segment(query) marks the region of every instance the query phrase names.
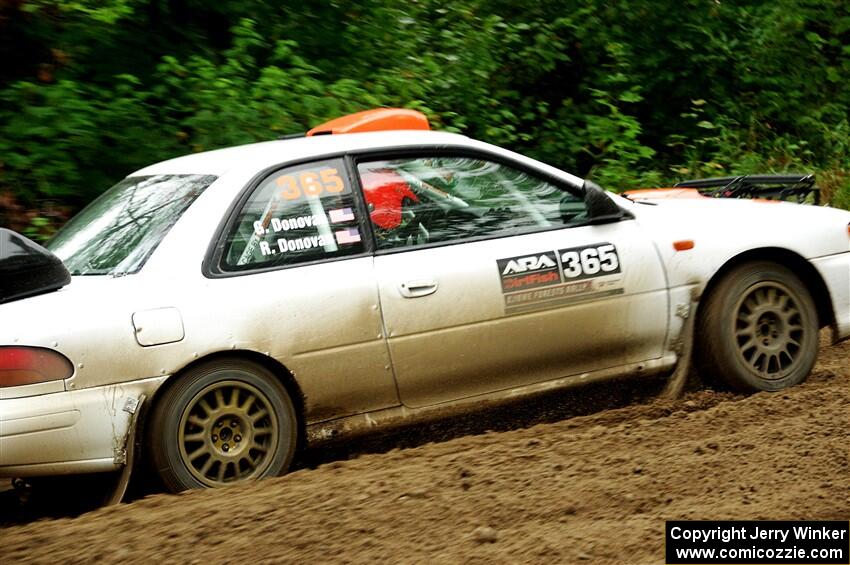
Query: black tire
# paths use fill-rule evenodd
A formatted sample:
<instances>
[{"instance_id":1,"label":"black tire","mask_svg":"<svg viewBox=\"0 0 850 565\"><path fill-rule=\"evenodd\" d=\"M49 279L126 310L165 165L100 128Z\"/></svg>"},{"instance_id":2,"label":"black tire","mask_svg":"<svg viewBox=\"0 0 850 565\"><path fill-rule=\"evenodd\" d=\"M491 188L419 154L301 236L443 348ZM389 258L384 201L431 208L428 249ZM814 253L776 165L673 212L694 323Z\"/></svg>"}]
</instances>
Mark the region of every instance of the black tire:
<instances>
[{"instance_id":1,"label":"black tire","mask_svg":"<svg viewBox=\"0 0 850 565\"><path fill-rule=\"evenodd\" d=\"M738 391L777 391L803 382L812 370L817 357L819 340L817 310L811 295L798 277L790 269L769 261L760 261L742 264L727 273L710 294L701 308L697 328L697 359L700 373L712 380L719 380Z\"/></svg>"},{"instance_id":2,"label":"black tire","mask_svg":"<svg viewBox=\"0 0 850 565\"><path fill-rule=\"evenodd\" d=\"M212 361L190 369L166 390L153 408L147 428L146 441L153 466L167 488L173 492L194 488L218 487L281 474L287 470L293 459L297 442L297 416L292 402L285 389L270 371L260 365L244 360L234 359Z\"/></svg>"}]
</instances>

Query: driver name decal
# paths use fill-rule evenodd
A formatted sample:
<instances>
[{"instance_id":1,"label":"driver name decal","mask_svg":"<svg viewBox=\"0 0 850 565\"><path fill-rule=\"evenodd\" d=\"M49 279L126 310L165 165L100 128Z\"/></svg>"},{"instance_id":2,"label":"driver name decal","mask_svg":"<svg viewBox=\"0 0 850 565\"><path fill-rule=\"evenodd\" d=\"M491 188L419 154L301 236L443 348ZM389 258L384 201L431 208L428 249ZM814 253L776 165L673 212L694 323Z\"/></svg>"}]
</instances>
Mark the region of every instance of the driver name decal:
<instances>
[{"instance_id":1,"label":"driver name decal","mask_svg":"<svg viewBox=\"0 0 850 565\"><path fill-rule=\"evenodd\" d=\"M253 223L254 233L258 236L263 236L270 232L277 233L281 231L285 231L303 229L309 227L328 225L328 218L323 215L312 214L290 218L283 218L271 217L268 221L258 220Z\"/></svg>"},{"instance_id":2,"label":"driver name decal","mask_svg":"<svg viewBox=\"0 0 850 565\"><path fill-rule=\"evenodd\" d=\"M281 238L276 240L277 249L273 248L267 241L261 241L258 245L263 256L272 255L279 253L295 252L307 250L319 247L325 248L325 251L332 251L336 249L332 239L324 235L315 235L291 239Z\"/></svg>"},{"instance_id":3,"label":"driver name decal","mask_svg":"<svg viewBox=\"0 0 850 565\"><path fill-rule=\"evenodd\" d=\"M616 246L607 241L590 245L536 253L497 260L504 302L505 314L515 314L563 306L568 304L617 295L624 292L620 259Z\"/></svg>"}]
</instances>

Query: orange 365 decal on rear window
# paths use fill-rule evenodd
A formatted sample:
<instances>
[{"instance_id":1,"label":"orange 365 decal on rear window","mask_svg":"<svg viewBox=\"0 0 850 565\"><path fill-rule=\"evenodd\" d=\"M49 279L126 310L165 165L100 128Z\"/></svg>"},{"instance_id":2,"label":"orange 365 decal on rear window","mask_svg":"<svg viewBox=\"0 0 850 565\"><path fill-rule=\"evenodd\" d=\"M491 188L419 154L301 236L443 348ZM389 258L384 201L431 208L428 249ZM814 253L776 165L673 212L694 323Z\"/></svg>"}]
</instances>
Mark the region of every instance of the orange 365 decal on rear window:
<instances>
[{"instance_id":1,"label":"orange 365 decal on rear window","mask_svg":"<svg viewBox=\"0 0 850 565\"><path fill-rule=\"evenodd\" d=\"M279 176L276 180L276 185L281 188L279 195L283 200L296 200L306 196L321 196L325 194L342 194L346 192L346 186L336 168L324 168L317 171L306 171L295 174Z\"/></svg>"}]
</instances>

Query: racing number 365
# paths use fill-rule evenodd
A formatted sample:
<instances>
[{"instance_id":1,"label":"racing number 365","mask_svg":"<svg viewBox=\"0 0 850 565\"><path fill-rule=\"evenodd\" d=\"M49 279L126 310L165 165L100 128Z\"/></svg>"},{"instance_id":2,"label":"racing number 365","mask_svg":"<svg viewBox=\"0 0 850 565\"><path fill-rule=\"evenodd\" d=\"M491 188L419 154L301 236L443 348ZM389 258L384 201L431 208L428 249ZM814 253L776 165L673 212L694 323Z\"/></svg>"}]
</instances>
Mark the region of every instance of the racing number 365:
<instances>
[{"instance_id":1,"label":"racing number 365","mask_svg":"<svg viewBox=\"0 0 850 565\"><path fill-rule=\"evenodd\" d=\"M275 182L281 188L280 197L286 200L295 200L305 196L319 196L325 193L337 194L344 191L345 186L336 168L325 168L318 172L310 171L302 172L295 175L284 175L277 178Z\"/></svg>"},{"instance_id":2,"label":"racing number 365","mask_svg":"<svg viewBox=\"0 0 850 565\"><path fill-rule=\"evenodd\" d=\"M570 279L590 277L600 275L620 272L620 262L615 246L609 243L593 246L564 250L560 254L564 276Z\"/></svg>"}]
</instances>

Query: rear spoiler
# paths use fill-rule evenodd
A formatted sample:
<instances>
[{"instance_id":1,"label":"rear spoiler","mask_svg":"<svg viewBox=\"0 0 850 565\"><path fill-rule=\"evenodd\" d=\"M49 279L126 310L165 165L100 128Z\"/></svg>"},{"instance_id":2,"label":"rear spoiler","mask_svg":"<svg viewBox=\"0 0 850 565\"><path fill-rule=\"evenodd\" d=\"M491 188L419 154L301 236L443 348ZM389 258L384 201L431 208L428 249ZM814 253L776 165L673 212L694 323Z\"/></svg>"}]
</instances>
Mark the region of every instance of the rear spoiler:
<instances>
[{"instance_id":1,"label":"rear spoiler","mask_svg":"<svg viewBox=\"0 0 850 565\"><path fill-rule=\"evenodd\" d=\"M776 200L788 200L800 203L820 204L820 189L816 186L814 174L800 175L750 175L721 177L683 181L674 185L674 188L693 188L710 197L742 198L760 198Z\"/></svg>"}]
</instances>

